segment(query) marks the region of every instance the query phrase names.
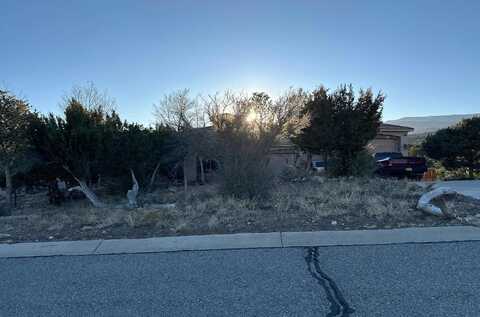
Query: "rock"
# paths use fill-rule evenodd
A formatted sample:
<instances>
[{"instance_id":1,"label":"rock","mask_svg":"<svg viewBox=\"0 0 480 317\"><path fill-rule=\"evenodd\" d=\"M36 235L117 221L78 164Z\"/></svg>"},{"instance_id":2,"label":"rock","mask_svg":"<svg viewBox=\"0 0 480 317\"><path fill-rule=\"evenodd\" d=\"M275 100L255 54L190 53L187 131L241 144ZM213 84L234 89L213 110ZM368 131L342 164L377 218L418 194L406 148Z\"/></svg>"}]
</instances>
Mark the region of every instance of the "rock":
<instances>
[{"instance_id":1,"label":"rock","mask_svg":"<svg viewBox=\"0 0 480 317\"><path fill-rule=\"evenodd\" d=\"M331 221L331 225L337 225L337 221L333 220L335 221Z\"/></svg>"},{"instance_id":2,"label":"rock","mask_svg":"<svg viewBox=\"0 0 480 317\"><path fill-rule=\"evenodd\" d=\"M35 221L39 219L40 219L40 215L28 214L30 215L21 215L11 216L1 217L0 219L3 220L8 220L9 222L22 221Z\"/></svg>"},{"instance_id":3,"label":"rock","mask_svg":"<svg viewBox=\"0 0 480 317\"><path fill-rule=\"evenodd\" d=\"M3 226L3 230L8 232L9 231L15 230L14 229L14 227L12 225L6 224L4 225Z\"/></svg>"},{"instance_id":4,"label":"rock","mask_svg":"<svg viewBox=\"0 0 480 317\"><path fill-rule=\"evenodd\" d=\"M101 223L96 225L95 228L98 229L103 229L111 226L114 224L110 221L105 221Z\"/></svg>"},{"instance_id":5,"label":"rock","mask_svg":"<svg viewBox=\"0 0 480 317\"><path fill-rule=\"evenodd\" d=\"M313 179L311 180L319 183L323 183L325 182L325 178L321 176L315 175L314 177L313 175L311 179Z\"/></svg>"},{"instance_id":6,"label":"rock","mask_svg":"<svg viewBox=\"0 0 480 317\"><path fill-rule=\"evenodd\" d=\"M176 205L175 203L171 203L169 204L152 204L147 206L147 207L157 209L173 209L177 206Z\"/></svg>"},{"instance_id":7,"label":"rock","mask_svg":"<svg viewBox=\"0 0 480 317\"><path fill-rule=\"evenodd\" d=\"M0 233L0 239L10 238L12 236L10 234L2 233Z\"/></svg>"},{"instance_id":8,"label":"rock","mask_svg":"<svg viewBox=\"0 0 480 317\"><path fill-rule=\"evenodd\" d=\"M91 230L95 228L91 226L84 226L79 230L84 231Z\"/></svg>"},{"instance_id":9,"label":"rock","mask_svg":"<svg viewBox=\"0 0 480 317\"><path fill-rule=\"evenodd\" d=\"M476 226L480 226L480 218L476 216L479 216L477 215L473 216L468 216L463 218L463 222L464 221L471 225Z\"/></svg>"},{"instance_id":10,"label":"rock","mask_svg":"<svg viewBox=\"0 0 480 317\"><path fill-rule=\"evenodd\" d=\"M63 225L59 223L58 224L54 224L46 229L48 230L46 231L59 231L63 229Z\"/></svg>"},{"instance_id":11,"label":"rock","mask_svg":"<svg viewBox=\"0 0 480 317\"><path fill-rule=\"evenodd\" d=\"M54 236L49 236L48 238L49 240L53 240L54 238Z\"/></svg>"}]
</instances>

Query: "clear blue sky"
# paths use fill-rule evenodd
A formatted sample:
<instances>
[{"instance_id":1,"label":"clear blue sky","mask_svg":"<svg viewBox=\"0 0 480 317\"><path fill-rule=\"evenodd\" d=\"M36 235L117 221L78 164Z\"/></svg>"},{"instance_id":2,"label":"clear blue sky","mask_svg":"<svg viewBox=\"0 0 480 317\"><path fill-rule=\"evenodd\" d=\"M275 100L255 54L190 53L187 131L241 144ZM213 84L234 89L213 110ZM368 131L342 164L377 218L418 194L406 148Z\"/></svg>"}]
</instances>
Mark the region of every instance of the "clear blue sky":
<instances>
[{"instance_id":1,"label":"clear blue sky","mask_svg":"<svg viewBox=\"0 0 480 317\"><path fill-rule=\"evenodd\" d=\"M92 81L101 89L107 89L110 95L116 98L122 117L132 121L151 122L152 105L165 94L180 88L190 88L193 93L212 93L226 89L264 90L274 95L290 86L311 89L321 84L334 88L343 83L351 83L356 87L381 89L388 95L383 116L387 120L405 116L480 112L480 1L433 1L428 0L376 1L262 1L104 0L52 1L2 0L0 10L0 85L28 99L41 112L57 111L61 96L74 85Z\"/></svg>"}]
</instances>

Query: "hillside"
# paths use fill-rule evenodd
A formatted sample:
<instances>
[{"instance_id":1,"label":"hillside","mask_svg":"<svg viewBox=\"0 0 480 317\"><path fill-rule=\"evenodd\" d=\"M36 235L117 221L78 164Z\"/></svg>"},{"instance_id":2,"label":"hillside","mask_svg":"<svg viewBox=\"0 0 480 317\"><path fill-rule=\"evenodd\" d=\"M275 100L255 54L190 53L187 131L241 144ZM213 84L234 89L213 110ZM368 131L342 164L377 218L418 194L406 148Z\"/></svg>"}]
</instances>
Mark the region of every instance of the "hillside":
<instances>
[{"instance_id":1,"label":"hillside","mask_svg":"<svg viewBox=\"0 0 480 317\"><path fill-rule=\"evenodd\" d=\"M462 119L469 118L480 115L480 114L461 114L459 115L448 115L434 116L412 117L406 117L395 120L386 121L386 123L411 127L415 129L411 134L419 135L417 134L423 135L434 132L440 129L448 127L456 124L462 120Z\"/></svg>"}]
</instances>

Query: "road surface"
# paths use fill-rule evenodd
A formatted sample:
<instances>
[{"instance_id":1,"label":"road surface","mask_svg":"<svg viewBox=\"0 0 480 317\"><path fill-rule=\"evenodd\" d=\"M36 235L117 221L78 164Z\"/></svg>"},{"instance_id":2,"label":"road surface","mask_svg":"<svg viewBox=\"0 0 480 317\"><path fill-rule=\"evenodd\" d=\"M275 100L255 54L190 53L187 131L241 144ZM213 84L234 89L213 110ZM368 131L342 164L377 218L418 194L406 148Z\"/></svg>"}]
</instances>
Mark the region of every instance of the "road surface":
<instances>
[{"instance_id":1,"label":"road surface","mask_svg":"<svg viewBox=\"0 0 480 317\"><path fill-rule=\"evenodd\" d=\"M458 243L416 244L340 247L273 249L255 249L144 254L0 259L0 316L260 316L480 316L480 242L462 242Z\"/></svg>"}]
</instances>

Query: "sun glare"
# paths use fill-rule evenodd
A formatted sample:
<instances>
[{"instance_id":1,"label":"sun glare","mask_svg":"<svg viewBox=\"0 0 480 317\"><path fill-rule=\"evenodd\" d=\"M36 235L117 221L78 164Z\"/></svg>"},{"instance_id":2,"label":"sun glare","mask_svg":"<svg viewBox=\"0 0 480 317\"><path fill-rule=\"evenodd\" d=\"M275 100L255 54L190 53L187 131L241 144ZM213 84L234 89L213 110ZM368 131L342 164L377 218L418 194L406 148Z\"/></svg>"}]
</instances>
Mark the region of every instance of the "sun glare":
<instances>
[{"instance_id":1,"label":"sun glare","mask_svg":"<svg viewBox=\"0 0 480 317\"><path fill-rule=\"evenodd\" d=\"M250 123L254 122L257 118L257 113L253 110L251 110L248 114L246 118L246 120L249 124Z\"/></svg>"}]
</instances>

